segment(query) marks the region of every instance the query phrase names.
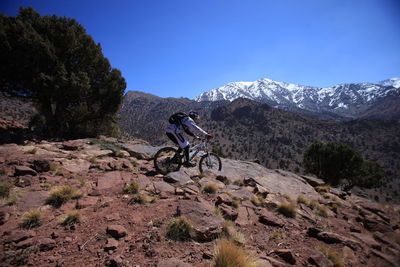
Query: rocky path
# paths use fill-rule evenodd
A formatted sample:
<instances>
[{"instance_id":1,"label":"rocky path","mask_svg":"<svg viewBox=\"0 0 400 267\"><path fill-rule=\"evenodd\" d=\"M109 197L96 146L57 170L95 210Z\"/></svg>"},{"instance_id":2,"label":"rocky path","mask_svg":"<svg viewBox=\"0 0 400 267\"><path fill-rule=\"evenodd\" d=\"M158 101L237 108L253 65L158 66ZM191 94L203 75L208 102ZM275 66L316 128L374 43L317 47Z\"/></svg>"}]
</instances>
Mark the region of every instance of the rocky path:
<instances>
[{"instance_id":1,"label":"rocky path","mask_svg":"<svg viewBox=\"0 0 400 267\"><path fill-rule=\"evenodd\" d=\"M223 159L223 172L207 172L201 175L196 168L186 169L163 176L155 173L150 157L158 150L141 141L121 142L115 139L102 138L55 142L29 143L23 146L12 144L0 146L0 266L208 266L212 264L216 241L224 236L229 237L258 259L259 266L399 266L400 244L399 207L385 207L326 186L320 180L279 170L269 170L255 163ZM169 223L178 216L184 216L191 224L193 230L188 241L176 241L167 235Z\"/></svg>"}]
</instances>

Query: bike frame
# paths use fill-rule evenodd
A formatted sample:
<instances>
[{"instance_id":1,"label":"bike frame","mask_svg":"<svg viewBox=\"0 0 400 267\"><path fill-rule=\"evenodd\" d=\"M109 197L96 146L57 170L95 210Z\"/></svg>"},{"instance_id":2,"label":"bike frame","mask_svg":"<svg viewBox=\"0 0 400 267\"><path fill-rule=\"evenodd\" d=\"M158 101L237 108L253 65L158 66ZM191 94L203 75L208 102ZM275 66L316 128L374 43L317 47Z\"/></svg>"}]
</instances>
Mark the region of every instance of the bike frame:
<instances>
[{"instance_id":1,"label":"bike frame","mask_svg":"<svg viewBox=\"0 0 400 267\"><path fill-rule=\"evenodd\" d=\"M208 154L207 147L207 143L205 139L203 139L202 142L192 147L189 152L190 158L189 156L190 162L199 152L203 151L206 154Z\"/></svg>"}]
</instances>

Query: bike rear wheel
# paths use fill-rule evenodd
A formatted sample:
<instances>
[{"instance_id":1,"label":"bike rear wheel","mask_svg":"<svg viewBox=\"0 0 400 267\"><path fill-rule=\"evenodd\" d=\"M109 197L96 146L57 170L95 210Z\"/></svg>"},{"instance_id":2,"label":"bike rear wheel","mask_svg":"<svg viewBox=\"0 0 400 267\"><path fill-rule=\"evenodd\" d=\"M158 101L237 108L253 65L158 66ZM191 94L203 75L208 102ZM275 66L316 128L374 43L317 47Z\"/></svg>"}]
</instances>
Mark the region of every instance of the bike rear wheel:
<instances>
[{"instance_id":1,"label":"bike rear wheel","mask_svg":"<svg viewBox=\"0 0 400 267\"><path fill-rule=\"evenodd\" d=\"M217 154L213 153L207 153L201 157L199 164L199 169L202 174L203 171L210 170L214 170L221 171L222 167L221 159L220 158Z\"/></svg>"},{"instance_id":2,"label":"bike rear wheel","mask_svg":"<svg viewBox=\"0 0 400 267\"><path fill-rule=\"evenodd\" d=\"M160 173L165 175L166 174L170 172L178 171L180 168L182 164L182 160L179 154L177 154L177 149L176 149L172 147L166 147L161 149L155 154L154 159L154 166L156 170Z\"/></svg>"}]
</instances>

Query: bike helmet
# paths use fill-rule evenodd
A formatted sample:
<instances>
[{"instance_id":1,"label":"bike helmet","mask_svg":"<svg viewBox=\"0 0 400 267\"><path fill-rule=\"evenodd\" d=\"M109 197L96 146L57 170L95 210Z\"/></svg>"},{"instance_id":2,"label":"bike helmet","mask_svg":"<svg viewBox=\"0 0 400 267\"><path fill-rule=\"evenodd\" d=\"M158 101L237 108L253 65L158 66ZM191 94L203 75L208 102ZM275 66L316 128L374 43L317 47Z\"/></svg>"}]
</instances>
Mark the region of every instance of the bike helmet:
<instances>
[{"instance_id":1,"label":"bike helmet","mask_svg":"<svg viewBox=\"0 0 400 267\"><path fill-rule=\"evenodd\" d=\"M198 113L199 112L194 111L190 111L188 114L188 116L194 120L198 120L200 117Z\"/></svg>"}]
</instances>

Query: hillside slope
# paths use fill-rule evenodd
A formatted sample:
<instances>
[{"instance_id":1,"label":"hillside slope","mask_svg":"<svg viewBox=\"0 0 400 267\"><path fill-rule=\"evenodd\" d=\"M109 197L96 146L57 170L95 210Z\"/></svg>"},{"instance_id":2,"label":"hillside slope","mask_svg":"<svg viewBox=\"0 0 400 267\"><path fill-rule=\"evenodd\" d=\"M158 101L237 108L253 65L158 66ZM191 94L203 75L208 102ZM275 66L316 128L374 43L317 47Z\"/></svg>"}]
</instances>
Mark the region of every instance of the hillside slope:
<instances>
[{"instance_id":1,"label":"hillside slope","mask_svg":"<svg viewBox=\"0 0 400 267\"><path fill-rule=\"evenodd\" d=\"M224 159L222 172L210 172L200 175L195 167L166 175L157 175L152 167L151 156L158 149L138 140L128 142L106 138L53 142L29 143L23 146L12 144L0 146L0 183L2 189L7 182L11 191L2 190L0 213L0 263L5 266L100 266L211 266L215 249L215 241L225 236L259 259L259 266L333 266L333 262L354 266L395 266L400 259L399 231L400 215L398 206L381 206L376 203L327 187L321 187L322 181L312 177L298 175L285 171L267 169L255 163ZM174 240L168 233L169 225L178 216L185 216L192 226L192 233L185 242ZM55 192L61 188L69 188L74 194L72 198L55 199ZM214 193L205 193L202 189L212 183L218 190ZM36 210L37 217L32 217L32 210ZM65 220L68 215L76 219ZM135 186L125 187L126 183Z\"/></svg>"},{"instance_id":2,"label":"hillside slope","mask_svg":"<svg viewBox=\"0 0 400 267\"><path fill-rule=\"evenodd\" d=\"M163 131L168 124L168 117L174 112L195 109L201 112L202 116L199 125L208 131L213 133L215 137L212 141L212 146L225 155L235 159L252 160L257 159L265 166L269 168L279 168L297 172L301 172L302 155L309 145L317 141L346 143L361 153L366 160L376 160L388 171L389 181L384 183L384 188L380 189L381 193L373 195L383 201L395 198L399 201L400 146L400 123L396 121L368 120L357 120L346 122L332 122L322 121L275 108L247 99L238 99L232 102L208 102L204 107L199 103L185 99L179 99L147 98L143 96L137 99L129 97L130 101L126 101L120 113L121 119L120 124L122 130L135 137L143 139L155 145L160 145L169 142ZM130 125L125 125L128 120Z\"/></svg>"}]
</instances>

